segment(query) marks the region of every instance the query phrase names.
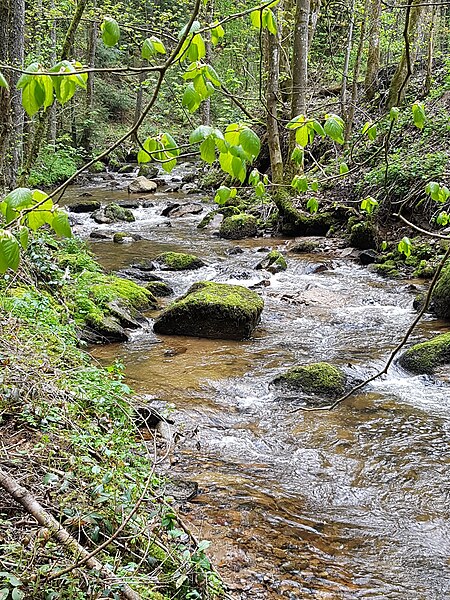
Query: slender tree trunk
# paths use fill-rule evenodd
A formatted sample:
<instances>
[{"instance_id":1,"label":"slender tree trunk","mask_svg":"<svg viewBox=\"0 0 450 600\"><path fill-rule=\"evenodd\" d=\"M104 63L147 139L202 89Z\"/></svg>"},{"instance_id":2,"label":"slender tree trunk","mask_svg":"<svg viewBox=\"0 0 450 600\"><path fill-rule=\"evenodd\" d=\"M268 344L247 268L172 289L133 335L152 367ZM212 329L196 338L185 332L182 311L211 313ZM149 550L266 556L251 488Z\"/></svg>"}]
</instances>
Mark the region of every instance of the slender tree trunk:
<instances>
[{"instance_id":1,"label":"slender tree trunk","mask_svg":"<svg viewBox=\"0 0 450 600\"><path fill-rule=\"evenodd\" d=\"M202 124L209 126L211 122L211 99L209 96L202 104ZM211 32L208 30L205 34L205 51L206 49L205 61L207 64L211 64L212 53ZM213 8L211 0L208 0L205 11L205 21L208 26L212 21L212 12Z\"/></svg>"},{"instance_id":2,"label":"slender tree trunk","mask_svg":"<svg viewBox=\"0 0 450 600\"><path fill-rule=\"evenodd\" d=\"M95 77L94 73L90 72L88 74L85 102L85 114L81 142L88 155L92 154L93 115ZM94 22L89 25L88 31L87 48L87 62L89 67L95 67L95 60L97 45L98 26L96 22Z\"/></svg>"},{"instance_id":3,"label":"slender tree trunk","mask_svg":"<svg viewBox=\"0 0 450 600\"><path fill-rule=\"evenodd\" d=\"M378 86L378 74L380 67L380 37L381 15L381 0L371 0L370 17L370 27L368 39L368 47L367 62L364 86L365 95L367 100L372 100L377 92Z\"/></svg>"},{"instance_id":4,"label":"slender tree trunk","mask_svg":"<svg viewBox=\"0 0 450 600\"><path fill-rule=\"evenodd\" d=\"M49 109L47 139L48 143L54 146L56 145L57 131L57 109L55 101ZM51 24L50 34L51 52L51 58L52 64L56 63L57 53L56 55L57 39L56 20L53 20ZM51 0L50 5L50 10L54 10L54 2L55 1Z\"/></svg>"},{"instance_id":5,"label":"slender tree trunk","mask_svg":"<svg viewBox=\"0 0 450 600\"><path fill-rule=\"evenodd\" d=\"M291 112L291 119L299 114L306 114L307 110L308 61L308 30L310 10L310 0L297 0L296 5L296 12L294 34L292 66L292 89Z\"/></svg>"},{"instance_id":6,"label":"slender tree trunk","mask_svg":"<svg viewBox=\"0 0 450 600\"><path fill-rule=\"evenodd\" d=\"M427 56L427 69L424 90L425 95L428 95L431 89L432 83L434 51L434 40L435 34L437 11L435 5L432 8L431 18L428 35Z\"/></svg>"},{"instance_id":7,"label":"slender tree trunk","mask_svg":"<svg viewBox=\"0 0 450 600\"><path fill-rule=\"evenodd\" d=\"M349 22L347 34L346 49L343 68L340 100L341 112L342 116L345 120L347 109L347 86L349 67L350 59L353 43L354 18L355 0L352 0L350 8Z\"/></svg>"},{"instance_id":8,"label":"slender tree trunk","mask_svg":"<svg viewBox=\"0 0 450 600\"><path fill-rule=\"evenodd\" d=\"M321 0L312 0L311 5L310 26L309 30L308 43L308 47L311 48L314 37L316 30L321 8Z\"/></svg>"},{"instance_id":9,"label":"slender tree trunk","mask_svg":"<svg viewBox=\"0 0 450 600\"><path fill-rule=\"evenodd\" d=\"M268 143L273 184L279 184L283 182L283 161L281 149L278 122L278 101L280 53L280 46L279 31L276 36L266 31L266 41L265 45L266 51L266 60L268 69L266 95L267 117L267 127Z\"/></svg>"},{"instance_id":10,"label":"slender tree trunk","mask_svg":"<svg viewBox=\"0 0 450 600\"><path fill-rule=\"evenodd\" d=\"M411 4L407 5L405 19L405 25L403 34L405 43L401 58L395 73L391 81L387 105L388 109L394 106L401 104L410 78L413 72L415 60L417 55L420 27L420 20L423 13L423 4L422 0L412 0Z\"/></svg>"},{"instance_id":11,"label":"slender tree trunk","mask_svg":"<svg viewBox=\"0 0 450 600\"><path fill-rule=\"evenodd\" d=\"M356 105L358 98L358 81L362 60L365 39L367 20L367 16L369 8L369 4L370 0L366 0L360 28L360 35L355 63L353 71L353 75L351 99L346 112L345 144L347 146L351 135Z\"/></svg>"}]
</instances>

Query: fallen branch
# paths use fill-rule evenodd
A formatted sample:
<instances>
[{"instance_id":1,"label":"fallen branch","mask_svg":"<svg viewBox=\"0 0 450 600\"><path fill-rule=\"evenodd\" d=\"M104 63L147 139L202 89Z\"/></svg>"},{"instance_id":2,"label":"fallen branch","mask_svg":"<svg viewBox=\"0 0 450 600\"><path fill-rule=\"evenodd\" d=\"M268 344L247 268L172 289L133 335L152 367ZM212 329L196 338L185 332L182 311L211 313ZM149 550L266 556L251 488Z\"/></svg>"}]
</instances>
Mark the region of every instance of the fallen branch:
<instances>
[{"instance_id":1,"label":"fallen branch","mask_svg":"<svg viewBox=\"0 0 450 600\"><path fill-rule=\"evenodd\" d=\"M105 579L118 586L121 597L131 600L140 600L142 597L120 578L113 573L94 557L89 557L89 553L77 541L52 515L47 512L28 490L19 484L16 480L0 468L0 486L7 492L33 516L40 525L48 529L58 540L65 547L74 555L78 558L84 559L86 566L99 572Z\"/></svg>"}]
</instances>

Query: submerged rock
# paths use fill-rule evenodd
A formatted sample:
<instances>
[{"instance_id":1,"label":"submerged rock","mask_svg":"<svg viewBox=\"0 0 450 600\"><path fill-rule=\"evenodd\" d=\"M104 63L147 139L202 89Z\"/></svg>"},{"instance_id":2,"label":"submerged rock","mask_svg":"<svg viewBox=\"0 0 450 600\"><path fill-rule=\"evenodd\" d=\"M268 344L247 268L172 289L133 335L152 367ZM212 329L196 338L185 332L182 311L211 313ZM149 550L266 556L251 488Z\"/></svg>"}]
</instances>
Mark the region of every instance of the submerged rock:
<instances>
[{"instance_id":1,"label":"submerged rock","mask_svg":"<svg viewBox=\"0 0 450 600\"><path fill-rule=\"evenodd\" d=\"M263 309L264 303L258 294L244 287L212 282L198 282L191 287L186 294L177 300L162 312L155 322L153 330L157 333L211 338L243 340L250 337L258 323Z\"/></svg>"},{"instance_id":2,"label":"submerged rock","mask_svg":"<svg viewBox=\"0 0 450 600\"><path fill-rule=\"evenodd\" d=\"M145 286L154 296L159 297L166 297L172 295L174 292L172 288L166 283L162 281L152 281Z\"/></svg>"},{"instance_id":3,"label":"submerged rock","mask_svg":"<svg viewBox=\"0 0 450 600\"><path fill-rule=\"evenodd\" d=\"M339 396L345 391L346 377L344 373L338 368L326 362L320 362L307 365L293 367L277 377L273 381L274 384L301 391L307 394L314 394L333 398Z\"/></svg>"},{"instance_id":4,"label":"submerged rock","mask_svg":"<svg viewBox=\"0 0 450 600\"><path fill-rule=\"evenodd\" d=\"M431 374L440 366L446 364L450 364L450 333L439 335L428 341L414 345L403 354L398 361L401 366L412 373L421 374Z\"/></svg>"},{"instance_id":5,"label":"submerged rock","mask_svg":"<svg viewBox=\"0 0 450 600\"><path fill-rule=\"evenodd\" d=\"M268 253L266 257L256 265L256 269L263 269L268 271L273 274L287 270L287 263L284 257L278 250L273 250Z\"/></svg>"},{"instance_id":6,"label":"submerged rock","mask_svg":"<svg viewBox=\"0 0 450 600\"><path fill-rule=\"evenodd\" d=\"M242 239L248 237L254 237L257 233L257 221L256 217L243 213L238 214L227 217L222 221L219 232L220 236L226 239Z\"/></svg>"},{"instance_id":7,"label":"submerged rock","mask_svg":"<svg viewBox=\"0 0 450 600\"><path fill-rule=\"evenodd\" d=\"M153 181L142 175L140 175L129 184L128 189L129 193L146 193L155 192L157 188L157 184Z\"/></svg>"},{"instance_id":8,"label":"submerged rock","mask_svg":"<svg viewBox=\"0 0 450 600\"><path fill-rule=\"evenodd\" d=\"M129 243L143 239L141 238L143 237L138 234L131 233L127 232L116 232L113 236L113 242L118 244Z\"/></svg>"},{"instance_id":9,"label":"submerged rock","mask_svg":"<svg viewBox=\"0 0 450 600\"><path fill-rule=\"evenodd\" d=\"M77 213L90 213L100 209L101 205L100 201L94 200L85 200L73 203L67 207L70 212Z\"/></svg>"},{"instance_id":10,"label":"submerged rock","mask_svg":"<svg viewBox=\"0 0 450 600\"><path fill-rule=\"evenodd\" d=\"M174 252L165 252L156 257L154 260L162 265L163 270L181 271L182 270L194 270L200 268L206 264L199 258L190 254Z\"/></svg>"}]
</instances>

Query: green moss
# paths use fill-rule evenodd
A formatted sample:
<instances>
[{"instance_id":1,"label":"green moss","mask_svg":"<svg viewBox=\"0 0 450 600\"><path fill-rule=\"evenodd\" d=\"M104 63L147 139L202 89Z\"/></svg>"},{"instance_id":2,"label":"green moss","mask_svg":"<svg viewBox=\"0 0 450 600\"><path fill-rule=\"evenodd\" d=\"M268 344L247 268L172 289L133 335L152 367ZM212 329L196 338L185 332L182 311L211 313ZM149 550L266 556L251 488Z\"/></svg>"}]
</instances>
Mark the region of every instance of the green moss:
<instances>
[{"instance_id":1,"label":"green moss","mask_svg":"<svg viewBox=\"0 0 450 600\"><path fill-rule=\"evenodd\" d=\"M302 366L294 367L277 377L274 381L275 384L284 384L290 387L301 389L304 393L318 394L331 397L340 395L344 392L346 379L341 370L334 366L324 362L320 362Z\"/></svg>"},{"instance_id":2,"label":"green moss","mask_svg":"<svg viewBox=\"0 0 450 600\"><path fill-rule=\"evenodd\" d=\"M258 269L264 269L272 273L277 273L283 271L287 269L287 264L286 260L282 254L277 250L271 250L266 256L256 267Z\"/></svg>"},{"instance_id":3,"label":"green moss","mask_svg":"<svg viewBox=\"0 0 450 600\"><path fill-rule=\"evenodd\" d=\"M400 357L399 362L401 366L411 372L420 374L425 373L431 374L438 366L450 363L450 333L446 333L435 337L431 340L413 346L409 349Z\"/></svg>"},{"instance_id":4,"label":"green moss","mask_svg":"<svg viewBox=\"0 0 450 600\"><path fill-rule=\"evenodd\" d=\"M117 221L134 222L135 218L131 210L126 208L122 207L115 203L111 203L105 207L104 213L105 217L113 221Z\"/></svg>"},{"instance_id":5,"label":"green moss","mask_svg":"<svg viewBox=\"0 0 450 600\"><path fill-rule=\"evenodd\" d=\"M224 218L219 231L221 237L228 239L242 239L248 237L254 237L257 233L257 220L254 216L244 213L241 213Z\"/></svg>"},{"instance_id":6,"label":"green moss","mask_svg":"<svg viewBox=\"0 0 450 600\"><path fill-rule=\"evenodd\" d=\"M156 321L153 329L159 333L163 333L213 338L236 339L244 339L250 336L259 321L264 303L258 294L244 287L212 282L198 282L191 287L186 294L177 300L164 310Z\"/></svg>"},{"instance_id":7,"label":"green moss","mask_svg":"<svg viewBox=\"0 0 450 600\"><path fill-rule=\"evenodd\" d=\"M240 214L240 210L234 206L226 206L213 210L206 215L200 222L197 226L198 229L204 229L214 218L217 214L221 214L225 217L227 217L235 215Z\"/></svg>"},{"instance_id":8,"label":"green moss","mask_svg":"<svg viewBox=\"0 0 450 600\"><path fill-rule=\"evenodd\" d=\"M156 257L155 261L161 263L169 270L177 271L184 270L194 270L204 266L205 263L199 258L193 255L175 252L165 252Z\"/></svg>"},{"instance_id":9,"label":"green moss","mask_svg":"<svg viewBox=\"0 0 450 600\"><path fill-rule=\"evenodd\" d=\"M438 317L445 319L450 319L450 264L443 271L434 291L432 298L432 306L433 310Z\"/></svg>"},{"instance_id":10,"label":"green moss","mask_svg":"<svg viewBox=\"0 0 450 600\"><path fill-rule=\"evenodd\" d=\"M396 262L392 260L388 260L383 263L379 264L374 264L373 269L379 274L388 277L396 278L400 275Z\"/></svg>"},{"instance_id":11,"label":"green moss","mask_svg":"<svg viewBox=\"0 0 450 600\"><path fill-rule=\"evenodd\" d=\"M434 275L436 271L436 265L429 261L425 260L421 260L413 272L413 276L418 278L431 279Z\"/></svg>"},{"instance_id":12,"label":"green moss","mask_svg":"<svg viewBox=\"0 0 450 600\"><path fill-rule=\"evenodd\" d=\"M362 250L371 249L375 249L376 245L374 228L372 224L367 222L360 222L351 226L350 230L349 239L349 243L354 247Z\"/></svg>"}]
</instances>

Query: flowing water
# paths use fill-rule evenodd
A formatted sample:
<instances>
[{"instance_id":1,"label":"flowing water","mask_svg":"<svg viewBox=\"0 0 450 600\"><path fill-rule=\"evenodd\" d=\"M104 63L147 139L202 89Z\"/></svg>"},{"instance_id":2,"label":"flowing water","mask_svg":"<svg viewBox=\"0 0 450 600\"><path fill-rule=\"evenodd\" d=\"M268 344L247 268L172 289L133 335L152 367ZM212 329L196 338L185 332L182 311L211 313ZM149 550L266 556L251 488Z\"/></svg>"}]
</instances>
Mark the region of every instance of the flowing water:
<instances>
[{"instance_id":1,"label":"flowing water","mask_svg":"<svg viewBox=\"0 0 450 600\"><path fill-rule=\"evenodd\" d=\"M265 310L253 340L242 342L163 336L156 336L148 329L133 333L130 342L95 348L92 354L106 364L118 358L125 364L128 381L139 394L173 403L178 433L170 473L198 482L201 494L181 508L200 538L212 540L211 555L237 598L300 599L355 599L442 600L450 597L450 483L449 479L450 401L449 373L443 370L441 380L409 375L394 365L386 378L375 382L331 412L297 412L302 400L282 397L269 384L277 373L296 364L326 360L343 367L357 378L364 378L381 366L414 316L408 282L385 280L337 255L288 255L288 271L275 275L253 269L262 257L261 247L283 249L286 239L269 238L231 242L214 237L212 229L196 230L201 215L169 220L159 215L170 200L199 200L160 193L152 197L154 207L135 209L136 223L94 227L91 218L81 216L74 230L86 237L91 229L135 231L144 236L141 241L118 246L109 241L92 242L93 251L107 269L116 270L166 250L186 251L202 257L208 265L197 271L159 273L180 295L192 282L206 279L249 286L268 278L271 284L258 290L265 299ZM413 341L428 339L432 333L446 331L445 324L428 319L417 329ZM126 191L93 188L88 191L104 201L126 199ZM73 188L66 197L71 202L82 190ZM317 263L324 263L329 269L316 273ZM227 254L236 245L244 251L239 254Z\"/></svg>"}]
</instances>

